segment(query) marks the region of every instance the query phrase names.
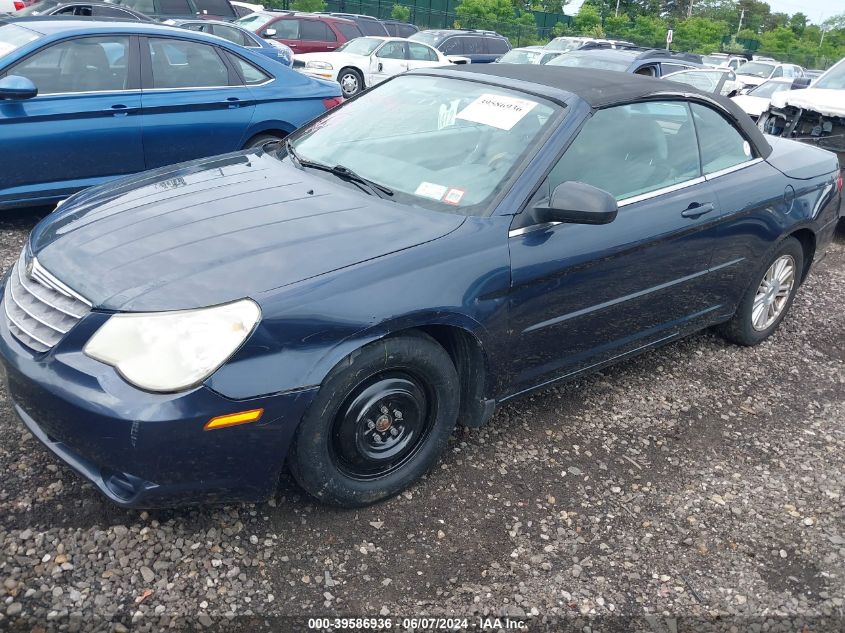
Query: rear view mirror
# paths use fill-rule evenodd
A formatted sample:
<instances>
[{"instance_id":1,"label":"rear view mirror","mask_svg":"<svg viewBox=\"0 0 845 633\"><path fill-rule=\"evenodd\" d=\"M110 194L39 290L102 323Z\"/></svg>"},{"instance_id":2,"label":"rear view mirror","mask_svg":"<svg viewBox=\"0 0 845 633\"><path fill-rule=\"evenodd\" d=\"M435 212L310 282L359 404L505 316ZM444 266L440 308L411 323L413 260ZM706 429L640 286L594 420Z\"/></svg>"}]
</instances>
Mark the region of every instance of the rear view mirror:
<instances>
[{"instance_id":1,"label":"rear view mirror","mask_svg":"<svg viewBox=\"0 0 845 633\"><path fill-rule=\"evenodd\" d=\"M570 181L562 183L555 188L549 200L534 207L534 217L539 222L559 222L596 225L611 223L615 218L618 211L617 201L612 195L605 191L584 183Z\"/></svg>"},{"instance_id":2,"label":"rear view mirror","mask_svg":"<svg viewBox=\"0 0 845 633\"><path fill-rule=\"evenodd\" d=\"M263 37L266 38L272 38L276 36L277 34L277 30L272 28L267 28L263 33Z\"/></svg>"},{"instance_id":3,"label":"rear view mirror","mask_svg":"<svg viewBox=\"0 0 845 633\"><path fill-rule=\"evenodd\" d=\"M14 75L10 75L0 79L0 99L5 100L20 100L29 99L35 97L38 92L37 88L29 78Z\"/></svg>"}]
</instances>

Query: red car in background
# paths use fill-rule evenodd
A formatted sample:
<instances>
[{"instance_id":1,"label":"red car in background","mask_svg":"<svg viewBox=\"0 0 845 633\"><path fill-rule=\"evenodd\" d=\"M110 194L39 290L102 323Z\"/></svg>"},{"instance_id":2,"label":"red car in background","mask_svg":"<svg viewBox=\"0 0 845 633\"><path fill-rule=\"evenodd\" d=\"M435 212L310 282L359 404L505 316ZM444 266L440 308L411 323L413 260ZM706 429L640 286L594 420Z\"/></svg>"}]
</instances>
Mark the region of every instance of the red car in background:
<instances>
[{"instance_id":1,"label":"red car in background","mask_svg":"<svg viewBox=\"0 0 845 633\"><path fill-rule=\"evenodd\" d=\"M286 11L265 10L254 13L239 19L235 23L254 32L265 39L271 39L284 43L296 53L325 52L334 50L347 41L364 35L353 20L329 15Z\"/></svg>"}]
</instances>

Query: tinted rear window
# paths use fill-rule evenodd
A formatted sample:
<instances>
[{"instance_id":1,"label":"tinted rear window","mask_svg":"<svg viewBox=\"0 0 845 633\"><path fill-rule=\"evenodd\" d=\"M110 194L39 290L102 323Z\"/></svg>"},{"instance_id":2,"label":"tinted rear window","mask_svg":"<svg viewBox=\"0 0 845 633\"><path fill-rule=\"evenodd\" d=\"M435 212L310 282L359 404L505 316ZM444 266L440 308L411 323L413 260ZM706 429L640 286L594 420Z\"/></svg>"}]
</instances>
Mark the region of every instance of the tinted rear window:
<instances>
[{"instance_id":1,"label":"tinted rear window","mask_svg":"<svg viewBox=\"0 0 845 633\"><path fill-rule=\"evenodd\" d=\"M350 40L356 38L361 37L363 34L357 25L353 24L341 23L334 23L335 28L342 34L345 39Z\"/></svg>"},{"instance_id":2,"label":"tinted rear window","mask_svg":"<svg viewBox=\"0 0 845 633\"><path fill-rule=\"evenodd\" d=\"M505 40L498 38L487 38L488 52L492 54L503 54L511 50L508 44Z\"/></svg>"},{"instance_id":3,"label":"tinted rear window","mask_svg":"<svg viewBox=\"0 0 845 633\"><path fill-rule=\"evenodd\" d=\"M228 17L233 17L236 15L228 1L229 0L195 0L196 6L200 13L205 13L209 15Z\"/></svg>"},{"instance_id":4,"label":"tinted rear window","mask_svg":"<svg viewBox=\"0 0 845 633\"><path fill-rule=\"evenodd\" d=\"M166 15L191 15L193 12L187 0L159 0L159 13Z\"/></svg>"},{"instance_id":5,"label":"tinted rear window","mask_svg":"<svg viewBox=\"0 0 845 633\"><path fill-rule=\"evenodd\" d=\"M371 35L380 36L389 35L383 24L375 20L370 20L362 19L357 22L364 35Z\"/></svg>"}]
</instances>

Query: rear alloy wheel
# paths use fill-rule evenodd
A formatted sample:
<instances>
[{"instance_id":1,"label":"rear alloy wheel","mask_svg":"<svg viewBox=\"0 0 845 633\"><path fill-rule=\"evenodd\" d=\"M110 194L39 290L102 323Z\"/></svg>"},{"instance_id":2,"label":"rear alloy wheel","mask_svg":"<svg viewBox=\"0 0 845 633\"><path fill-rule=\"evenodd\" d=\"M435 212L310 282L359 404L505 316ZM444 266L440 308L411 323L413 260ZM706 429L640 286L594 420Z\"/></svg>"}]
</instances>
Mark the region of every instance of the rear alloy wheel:
<instances>
[{"instance_id":1,"label":"rear alloy wheel","mask_svg":"<svg viewBox=\"0 0 845 633\"><path fill-rule=\"evenodd\" d=\"M802 246L795 238L786 238L769 258L746 292L733 318L727 323L720 327L720 331L727 340L743 345L749 346L758 344L773 334L790 308L802 278L804 257Z\"/></svg>"},{"instance_id":2,"label":"rear alloy wheel","mask_svg":"<svg viewBox=\"0 0 845 633\"><path fill-rule=\"evenodd\" d=\"M288 457L289 466L295 478L304 489L317 498L328 503L349 507L364 506L398 494L432 467L444 449L455 426L459 403L458 376L451 358L437 342L421 332L379 340L356 352L329 373L295 435Z\"/></svg>"},{"instance_id":3,"label":"rear alloy wheel","mask_svg":"<svg viewBox=\"0 0 845 633\"><path fill-rule=\"evenodd\" d=\"M344 98L350 98L356 95L363 90L363 79L359 72L353 69L345 68L340 73L338 77L338 83L340 84Z\"/></svg>"}]
</instances>

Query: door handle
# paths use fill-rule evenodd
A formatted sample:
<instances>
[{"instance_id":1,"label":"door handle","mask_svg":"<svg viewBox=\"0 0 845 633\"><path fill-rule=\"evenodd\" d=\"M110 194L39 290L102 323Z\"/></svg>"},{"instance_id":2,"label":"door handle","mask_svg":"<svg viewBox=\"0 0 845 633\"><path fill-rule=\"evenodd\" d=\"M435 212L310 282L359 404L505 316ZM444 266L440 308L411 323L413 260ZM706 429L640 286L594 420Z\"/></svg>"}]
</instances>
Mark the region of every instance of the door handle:
<instances>
[{"instance_id":1,"label":"door handle","mask_svg":"<svg viewBox=\"0 0 845 633\"><path fill-rule=\"evenodd\" d=\"M379 62L377 68L378 72L382 72L383 68L383 63Z\"/></svg>"},{"instance_id":2,"label":"door handle","mask_svg":"<svg viewBox=\"0 0 845 633\"><path fill-rule=\"evenodd\" d=\"M116 117L124 117L128 115L129 111L129 107L125 105L121 104L115 104L105 110L106 112L110 112Z\"/></svg>"},{"instance_id":3,"label":"door handle","mask_svg":"<svg viewBox=\"0 0 845 633\"><path fill-rule=\"evenodd\" d=\"M225 100L229 109L234 109L239 108L240 104L240 99L236 97L230 97Z\"/></svg>"},{"instance_id":4,"label":"door handle","mask_svg":"<svg viewBox=\"0 0 845 633\"><path fill-rule=\"evenodd\" d=\"M715 206L711 203L691 203L688 208L681 213L682 217L689 218L697 218L714 210Z\"/></svg>"}]
</instances>

